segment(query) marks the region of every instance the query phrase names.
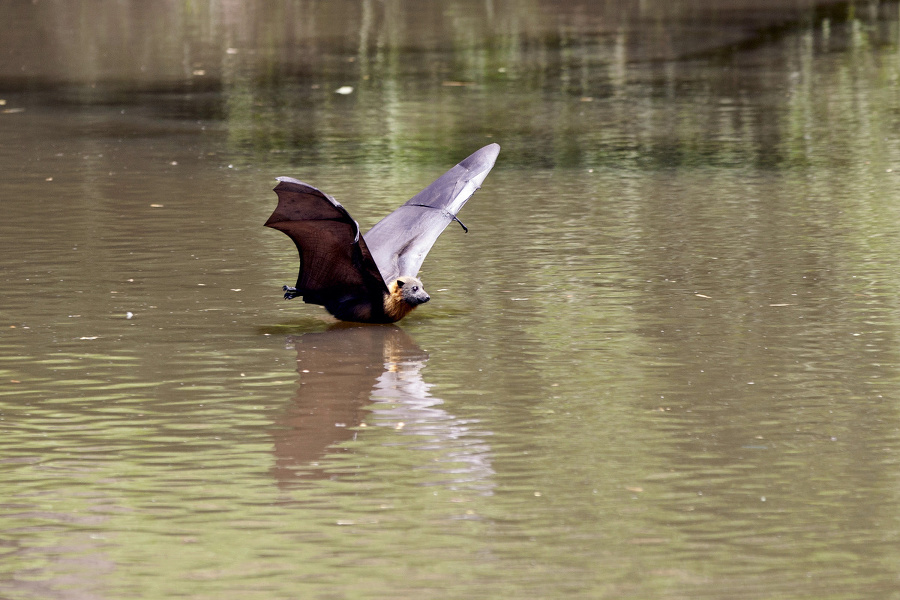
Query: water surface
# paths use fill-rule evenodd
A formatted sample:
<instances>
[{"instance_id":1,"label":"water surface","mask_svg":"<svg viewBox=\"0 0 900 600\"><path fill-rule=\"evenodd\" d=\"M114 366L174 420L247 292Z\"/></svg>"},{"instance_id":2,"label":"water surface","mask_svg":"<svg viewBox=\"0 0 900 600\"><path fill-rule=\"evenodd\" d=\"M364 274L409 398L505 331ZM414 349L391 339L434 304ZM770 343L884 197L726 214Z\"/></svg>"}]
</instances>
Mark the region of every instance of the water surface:
<instances>
[{"instance_id":1,"label":"water surface","mask_svg":"<svg viewBox=\"0 0 900 600\"><path fill-rule=\"evenodd\" d=\"M900 257L900 63L897 3L747 2L724 3L506 3L311 2L158 4L74 2L13 3L0 9L0 299L0 595L6 598L900 598L898 458L900 451ZM297 254L287 237L261 226L275 206L274 177L288 174L318 186L342 201L365 229L474 150L493 141L503 146L496 168L460 216L471 232L448 228L426 261L421 275L434 300L394 327L339 326L319 307L281 300L279 286L296 278Z\"/></svg>"}]
</instances>

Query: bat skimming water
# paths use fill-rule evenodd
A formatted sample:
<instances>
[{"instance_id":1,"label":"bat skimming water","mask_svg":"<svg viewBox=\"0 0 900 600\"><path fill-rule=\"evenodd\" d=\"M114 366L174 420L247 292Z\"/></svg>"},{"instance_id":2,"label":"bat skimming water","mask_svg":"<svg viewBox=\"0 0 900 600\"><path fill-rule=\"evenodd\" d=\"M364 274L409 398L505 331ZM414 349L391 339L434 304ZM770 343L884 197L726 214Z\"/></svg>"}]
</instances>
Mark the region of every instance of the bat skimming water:
<instances>
[{"instance_id":1,"label":"bat skimming water","mask_svg":"<svg viewBox=\"0 0 900 600\"><path fill-rule=\"evenodd\" d=\"M285 232L294 242L300 254L300 267L296 287L283 286L286 299L302 296L305 302L324 306L333 316L345 321L389 323L398 321L419 305L430 299L417 276L425 257L441 233L456 217L457 213L481 184L493 166L500 150L499 144L491 144L473 153L362 235L357 223L340 203L330 196L307 184L292 178L280 177L274 190L278 197L278 206L264 225Z\"/></svg>"}]
</instances>

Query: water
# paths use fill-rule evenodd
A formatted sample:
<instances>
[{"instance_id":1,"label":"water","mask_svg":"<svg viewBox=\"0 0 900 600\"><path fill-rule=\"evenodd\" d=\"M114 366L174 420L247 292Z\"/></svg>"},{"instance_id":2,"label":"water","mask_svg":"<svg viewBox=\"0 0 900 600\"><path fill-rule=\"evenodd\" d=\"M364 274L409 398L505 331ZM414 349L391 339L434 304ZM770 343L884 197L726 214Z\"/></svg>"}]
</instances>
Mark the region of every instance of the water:
<instances>
[{"instance_id":1,"label":"water","mask_svg":"<svg viewBox=\"0 0 900 600\"><path fill-rule=\"evenodd\" d=\"M462 1L437 4L317 2L160 4L14 3L0 10L0 457L0 595L4 598L898 598L900 333L900 59L897 3L575 3L570 6ZM496 168L460 216L471 232L449 227L425 262L421 275L433 300L393 327L338 325L319 307L281 300L279 286L296 278L296 253L286 236L261 226L275 205L275 176L298 176L340 199L365 229L475 149L493 141L503 146Z\"/></svg>"}]
</instances>

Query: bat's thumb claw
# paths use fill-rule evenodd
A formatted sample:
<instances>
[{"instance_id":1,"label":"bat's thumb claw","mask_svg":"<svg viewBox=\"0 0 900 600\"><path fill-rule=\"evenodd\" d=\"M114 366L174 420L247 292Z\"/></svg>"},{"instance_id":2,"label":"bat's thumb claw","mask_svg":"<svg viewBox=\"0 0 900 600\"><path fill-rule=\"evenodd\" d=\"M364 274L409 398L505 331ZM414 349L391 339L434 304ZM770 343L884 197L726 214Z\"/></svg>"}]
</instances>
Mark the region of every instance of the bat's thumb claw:
<instances>
[{"instance_id":1,"label":"bat's thumb claw","mask_svg":"<svg viewBox=\"0 0 900 600\"><path fill-rule=\"evenodd\" d=\"M294 298L298 296L297 289L293 287L287 286L283 286L284 294L284 298L289 300Z\"/></svg>"}]
</instances>

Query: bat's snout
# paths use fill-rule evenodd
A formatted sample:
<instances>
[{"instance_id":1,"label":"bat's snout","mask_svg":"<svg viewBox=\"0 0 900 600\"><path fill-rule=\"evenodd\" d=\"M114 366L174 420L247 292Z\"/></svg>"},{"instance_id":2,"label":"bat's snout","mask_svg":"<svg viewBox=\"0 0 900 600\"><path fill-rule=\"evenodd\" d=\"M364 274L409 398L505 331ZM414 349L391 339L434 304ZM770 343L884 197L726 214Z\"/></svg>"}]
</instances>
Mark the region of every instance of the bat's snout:
<instances>
[{"instance_id":1,"label":"bat's snout","mask_svg":"<svg viewBox=\"0 0 900 600\"><path fill-rule=\"evenodd\" d=\"M430 300L430 295L423 289L419 288L415 293L411 295L408 299L413 306L417 306L425 303Z\"/></svg>"}]
</instances>

